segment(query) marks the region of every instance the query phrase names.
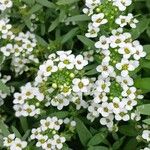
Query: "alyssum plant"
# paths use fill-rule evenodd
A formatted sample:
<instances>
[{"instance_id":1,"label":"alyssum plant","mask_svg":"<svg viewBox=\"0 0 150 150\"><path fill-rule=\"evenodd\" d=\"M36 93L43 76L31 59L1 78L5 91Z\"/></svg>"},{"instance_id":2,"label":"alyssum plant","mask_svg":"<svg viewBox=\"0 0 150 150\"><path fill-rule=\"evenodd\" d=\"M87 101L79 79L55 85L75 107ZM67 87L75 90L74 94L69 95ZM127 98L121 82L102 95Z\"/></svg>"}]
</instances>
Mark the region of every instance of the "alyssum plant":
<instances>
[{"instance_id":1,"label":"alyssum plant","mask_svg":"<svg viewBox=\"0 0 150 150\"><path fill-rule=\"evenodd\" d=\"M39 19L34 13L42 7L54 7L61 4L65 6L72 5L79 1L75 0L68 1L60 0L55 4L47 0L40 1L38 0L26 1L16 1L21 7L17 9L14 1L8 0L0 0L0 9L1 13L0 20L0 50L2 54L1 70L1 85L3 85L3 90L0 90L0 96L1 100L0 105L7 106L3 100L13 92L13 100L11 108L13 109L16 121L8 123L8 127L12 123L13 125L9 131L4 121L0 122L2 145L1 147L11 150L38 150L42 149L47 150L61 150L77 149L100 150L119 150L128 137L134 137L125 145L124 150L150 150L150 128L148 119L142 123L143 117L139 106L144 97L141 89L136 86L135 82L140 64L142 60L146 55L143 47L138 40L135 40L130 32L130 28L135 29L138 25L139 21L127 8L132 4L132 0L86 0L83 11L89 22L86 27L88 31L82 35L82 43L91 43L91 48L89 44L86 51L63 50L59 49L55 52L49 52L49 46L41 44L46 42L40 37L43 43L39 43L36 31ZM28 4L35 5L29 12L32 12L30 20L34 20L35 24L31 23L30 32L26 28L17 24L12 21L11 10L13 13L13 6L16 10L21 9L21 13L28 8ZM28 74L28 78L25 85L19 85L19 92L15 87L11 87L11 92L5 84L11 80L16 80L23 74ZM10 75L5 75L4 69L8 62L12 74L12 79ZM16 130L19 124L18 120L20 120L23 131ZM78 26L76 23L81 14L80 13L72 24ZM60 30L56 30L56 38L60 34ZM56 22L55 21L52 27L55 31ZM65 15L65 11L61 11L61 16ZM34 68L37 73L30 72ZM5 122L9 122L7 118L3 118ZM76 144L79 144L80 146L76 148ZM32 75L36 78L32 80ZM58 9L66 9L62 7Z\"/></svg>"}]
</instances>

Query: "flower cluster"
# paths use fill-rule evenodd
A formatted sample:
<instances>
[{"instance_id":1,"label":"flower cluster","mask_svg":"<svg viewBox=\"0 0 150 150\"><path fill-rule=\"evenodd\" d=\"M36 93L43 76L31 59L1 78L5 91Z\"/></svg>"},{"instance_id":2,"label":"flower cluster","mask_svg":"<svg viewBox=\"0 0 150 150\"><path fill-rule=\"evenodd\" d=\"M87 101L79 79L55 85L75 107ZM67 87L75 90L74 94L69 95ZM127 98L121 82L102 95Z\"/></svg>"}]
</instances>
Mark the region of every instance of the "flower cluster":
<instances>
[{"instance_id":1,"label":"flower cluster","mask_svg":"<svg viewBox=\"0 0 150 150\"><path fill-rule=\"evenodd\" d=\"M11 60L12 70L14 70L17 76L21 74L29 69L27 65L28 64L32 62L37 63L39 62L35 55L35 49L37 45L37 41L36 40L35 35L29 32L24 33L17 30L19 30L20 29L13 27L13 26L10 22L9 16L4 14L4 18L3 16L0 20L0 31L1 45L0 50L3 54L5 57L9 59L11 56L12 62ZM3 1L9 2L10 1L6 0Z\"/></svg>"},{"instance_id":2,"label":"flower cluster","mask_svg":"<svg viewBox=\"0 0 150 150\"><path fill-rule=\"evenodd\" d=\"M32 86L31 83L27 83L25 86L21 87L21 93L15 93L14 96L14 108L16 112L16 116L33 116L40 113L40 107L42 110L42 108L50 106L50 105L55 107L59 110L63 109L63 107L68 106L70 102L74 103L76 105L76 109L80 109L82 107L86 108L88 104L83 100L83 95L86 94L90 94L91 86L92 88L92 83L93 81L84 76L84 69L83 69L88 63L88 61L84 59L83 55L78 55L76 56L69 51L57 51L56 55L55 53L50 55L48 60L43 63L40 67L34 82Z\"/></svg>"},{"instance_id":3,"label":"flower cluster","mask_svg":"<svg viewBox=\"0 0 150 150\"><path fill-rule=\"evenodd\" d=\"M91 17L91 21L93 21L88 24L88 33L86 33L86 37L90 38L94 38L98 36L101 31L101 29L106 32L112 29L112 28L123 27L127 25L128 25L132 28L136 28L136 24L138 23L138 20L134 18L133 14L130 13L126 16L122 15L124 10L125 10L127 6L128 6L133 2L130 0L108 0L104 1L98 0L87 0L85 6L86 4L86 8L83 9L83 12ZM103 25L107 24L108 28ZM107 10L106 8L107 6Z\"/></svg>"},{"instance_id":4,"label":"flower cluster","mask_svg":"<svg viewBox=\"0 0 150 150\"><path fill-rule=\"evenodd\" d=\"M16 137L15 134L11 134L9 135L7 136L9 137L4 137L4 140L3 145L11 150L23 150L25 147L26 149L27 143L26 141L22 141L21 139Z\"/></svg>"},{"instance_id":5,"label":"flower cluster","mask_svg":"<svg viewBox=\"0 0 150 150\"><path fill-rule=\"evenodd\" d=\"M138 21L134 18L132 14L128 14L127 16L120 15L120 13L116 12L114 5L118 7L120 11L125 10L126 6L130 5L132 1L109 1L105 1L101 3L99 0L95 1L90 1L86 1L86 6L89 7L82 10L91 16L92 23L89 23L89 33L86 34L86 36L91 38L99 36L99 40L95 43L95 47L97 50L97 56L99 59L100 65L97 66L96 70L100 74L95 82L93 86L93 90L92 94L94 98L90 103L91 103L88 108L89 113L86 117L92 121L100 116L102 116L100 123L107 126L111 130L115 126L114 122L124 120L122 121L127 121L131 119L136 121L140 120L140 116L138 112L133 109L137 104L137 100L144 98L140 94L139 90L134 87L134 82L130 74L134 70L139 67L139 60L147 55L143 50L143 48L137 40L133 41L130 33L123 31L123 28L113 29L110 35L99 35L100 31L100 26L105 27L101 25L108 24L112 23L120 26L114 26L115 28L119 27L123 27L129 24L133 28L135 28ZM112 12L108 13L107 14L106 9L104 5L108 4L108 8L113 6ZM111 13L114 13L115 18L109 18Z\"/></svg>"},{"instance_id":6,"label":"flower cluster","mask_svg":"<svg viewBox=\"0 0 150 150\"><path fill-rule=\"evenodd\" d=\"M40 122L40 127L32 129L32 133L30 138L37 141L36 143L36 147L40 147L45 150L53 150L57 149L58 150L63 148L65 144L65 142L68 138L68 136L67 134L69 134L69 136L71 136L71 134L74 130L76 125L76 122L68 118L64 119L59 119L56 117L47 117L46 119L42 119ZM60 131L61 127L64 124L66 128L66 131ZM70 139L71 137L69 137Z\"/></svg>"}]
</instances>

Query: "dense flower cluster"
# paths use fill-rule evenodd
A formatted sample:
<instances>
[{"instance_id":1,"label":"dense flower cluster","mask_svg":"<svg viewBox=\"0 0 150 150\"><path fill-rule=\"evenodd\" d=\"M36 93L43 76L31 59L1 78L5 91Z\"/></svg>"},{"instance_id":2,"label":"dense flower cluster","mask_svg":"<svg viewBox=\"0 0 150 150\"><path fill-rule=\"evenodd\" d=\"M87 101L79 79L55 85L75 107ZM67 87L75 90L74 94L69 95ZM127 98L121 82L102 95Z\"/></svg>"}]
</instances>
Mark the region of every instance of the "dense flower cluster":
<instances>
[{"instance_id":1,"label":"dense flower cluster","mask_svg":"<svg viewBox=\"0 0 150 150\"><path fill-rule=\"evenodd\" d=\"M4 15L4 17L0 19L0 31L1 45L0 50L3 54L5 57L10 58L10 56L12 60L11 64L12 66L12 70L14 70L17 76L21 74L29 69L27 65L28 64L32 62L37 63L39 62L35 55L34 54L37 43L35 36L35 35L29 32L24 33L19 31L19 33L17 28L14 28L12 24L10 24L10 20L8 16L9 15ZM5 1L7 0L3 0Z\"/></svg>"},{"instance_id":2,"label":"dense flower cluster","mask_svg":"<svg viewBox=\"0 0 150 150\"><path fill-rule=\"evenodd\" d=\"M134 82L129 73L133 71L139 66L139 62L140 58L145 57L146 53L143 50L143 48L137 40L133 41L130 33L126 32L123 32L123 28L119 28L117 29L113 29L110 36L102 35L100 36L98 41L95 43L95 47L97 50L98 56L100 56L100 65L98 65L96 69L100 74L98 78L95 82L93 92L94 99L89 107L88 106L89 113L86 117L92 121L97 117L102 116L100 123L107 126L110 130L113 128L115 120L119 121L124 120L122 121L127 121L131 119L136 121L140 120L139 112L135 112L134 108L137 104L137 99L142 99L143 97L139 92L134 86ZM108 19L110 14L106 13L103 13L103 5L108 4L106 1L102 3L98 0L99 1L86 1L86 6L89 7L82 10L86 13L91 16L92 23L89 23L89 33L86 34L86 36L91 38L99 36L101 25L111 22L115 21L116 24L122 27L129 25L133 28L135 28L138 21L134 18L132 14L125 16L118 14L117 13L114 6L114 12L117 16L117 20L116 18ZM122 4L122 1L108 1L111 3L108 5L114 5L118 7L120 11L125 10L126 6L130 5L132 1L124 1Z\"/></svg>"},{"instance_id":3,"label":"dense flower cluster","mask_svg":"<svg viewBox=\"0 0 150 150\"><path fill-rule=\"evenodd\" d=\"M36 143L36 147L40 147L45 150L58 150L63 148L65 144L66 139L67 141L68 136L67 134L69 134L69 136L71 136L71 133L73 133L76 125L76 122L68 118L64 119L59 119L56 117L47 117L46 119L42 119L40 122L40 127L32 129L32 133L30 138L37 141ZM60 131L61 127L64 124L66 128L66 132L64 131Z\"/></svg>"},{"instance_id":4,"label":"dense flower cluster","mask_svg":"<svg viewBox=\"0 0 150 150\"><path fill-rule=\"evenodd\" d=\"M101 29L107 32L109 30L114 29L112 28L123 27L128 25L132 28L136 28L136 24L138 23L138 20L134 18L133 14L130 13L126 16L122 15L124 10L126 9L126 7L130 5L132 1L130 0L108 0L100 2L102 1L100 0L87 0L86 3L86 8L83 9L83 12L89 16L91 17L91 21L93 21L88 24L88 33L86 33L86 37L91 38L93 38L98 37L98 36L101 31ZM104 26L106 23L109 28L107 28ZM106 9L106 7L108 8L110 9Z\"/></svg>"},{"instance_id":5,"label":"dense flower cluster","mask_svg":"<svg viewBox=\"0 0 150 150\"><path fill-rule=\"evenodd\" d=\"M22 141L21 139L16 137L15 134L11 134L9 135L7 136L9 137L4 137L4 140L3 145L11 150L23 150L25 147L26 149L27 143L26 141Z\"/></svg>"},{"instance_id":6,"label":"dense flower cluster","mask_svg":"<svg viewBox=\"0 0 150 150\"><path fill-rule=\"evenodd\" d=\"M70 102L74 103L76 105L76 109L80 109L82 107L86 108L88 105L83 99L83 95L86 94L90 94L90 90L92 86L93 81L84 76L84 72L83 68L88 64L88 61L84 59L83 55L79 55L75 56L71 51L57 51L56 55L55 53L50 55L48 60L43 63L40 67L34 82L33 85L31 83L27 83L25 86L21 87L21 93L15 93L14 96L14 108L16 112L16 116L33 116L40 113L40 109L44 107L52 106L57 107L58 111L59 110L63 109L63 107L68 106Z\"/></svg>"}]
</instances>

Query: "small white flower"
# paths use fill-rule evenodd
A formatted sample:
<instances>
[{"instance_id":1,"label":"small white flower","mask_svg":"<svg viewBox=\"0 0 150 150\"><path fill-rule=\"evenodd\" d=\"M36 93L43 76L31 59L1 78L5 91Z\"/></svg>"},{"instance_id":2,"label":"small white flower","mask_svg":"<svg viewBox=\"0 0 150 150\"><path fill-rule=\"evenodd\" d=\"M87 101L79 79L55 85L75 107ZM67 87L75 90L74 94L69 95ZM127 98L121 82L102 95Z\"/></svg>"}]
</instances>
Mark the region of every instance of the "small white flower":
<instances>
[{"instance_id":1,"label":"small white flower","mask_svg":"<svg viewBox=\"0 0 150 150\"><path fill-rule=\"evenodd\" d=\"M87 86L89 85L89 80L85 78L82 79L76 78L75 79L74 78L72 82L73 84L73 88L72 88L74 92L78 92L76 93L81 92L87 92L88 90Z\"/></svg>"},{"instance_id":2,"label":"small white flower","mask_svg":"<svg viewBox=\"0 0 150 150\"><path fill-rule=\"evenodd\" d=\"M110 42L109 38L104 37L106 36L101 36L99 39L99 41L95 43L95 47L100 49L107 50L109 48L109 44Z\"/></svg>"},{"instance_id":3,"label":"small white flower","mask_svg":"<svg viewBox=\"0 0 150 150\"><path fill-rule=\"evenodd\" d=\"M142 138L148 142L150 142L150 130L144 130L142 134Z\"/></svg>"},{"instance_id":4,"label":"small white flower","mask_svg":"<svg viewBox=\"0 0 150 150\"><path fill-rule=\"evenodd\" d=\"M82 70L84 66L85 67L88 63L88 61L84 59L82 55L77 55L74 61L75 66L77 70Z\"/></svg>"},{"instance_id":5,"label":"small white flower","mask_svg":"<svg viewBox=\"0 0 150 150\"><path fill-rule=\"evenodd\" d=\"M108 22L107 19L104 19L104 13L98 13L100 14L96 14L92 15L92 18L91 18L93 22L93 26L97 28L98 27L101 25L106 24Z\"/></svg>"}]
</instances>

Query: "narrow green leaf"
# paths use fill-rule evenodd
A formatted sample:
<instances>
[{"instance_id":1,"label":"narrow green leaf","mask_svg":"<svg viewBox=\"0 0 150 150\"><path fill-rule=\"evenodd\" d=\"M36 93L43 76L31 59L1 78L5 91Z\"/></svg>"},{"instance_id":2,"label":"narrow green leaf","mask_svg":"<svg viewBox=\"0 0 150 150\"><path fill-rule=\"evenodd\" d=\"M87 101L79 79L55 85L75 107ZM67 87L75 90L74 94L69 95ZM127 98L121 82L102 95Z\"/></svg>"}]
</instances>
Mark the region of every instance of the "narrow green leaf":
<instances>
[{"instance_id":1,"label":"narrow green leaf","mask_svg":"<svg viewBox=\"0 0 150 150\"><path fill-rule=\"evenodd\" d=\"M42 5L38 4L35 4L29 11L29 12L27 13L32 14L38 11L42 8Z\"/></svg>"},{"instance_id":2,"label":"narrow green leaf","mask_svg":"<svg viewBox=\"0 0 150 150\"><path fill-rule=\"evenodd\" d=\"M146 53L150 53L150 45L144 45L143 48Z\"/></svg>"},{"instance_id":3,"label":"narrow green leaf","mask_svg":"<svg viewBox=\"0 0 150 150\"><path fill-rule=\"evenodd\" d=\"M112 145L113 150L119 150L125 139L125 137L123 137L121 138L114 143L113 146Z\"/></svg>"},{"instance_id":4,"label":"narrow green leaf","mask_svg":"<svg viewBox=\"0 0 150 150\"><path fill-rule=\"evenodd\" d=\"M56 4L59 5L67 5L80 1L78 0L58 0Z\"/></svg>"},{"instance_id":5,"label":"narrow green leaf","mask_svg":"<svg viewBox=\"0 0 150 150\"><path fill-rule=\"evenodd\" d=\"M86 15L75 15L77 16L73 16L66 19L66 22L70 22L75 21L75 22L82 21L89 21L90 19L90 17Z\"/></svg>"},{"instance_id":6,"label":"narrow green leaf","mask_svg":"<svg viewBox=\"0 0 150 150\"><path fill-rule=\"evenodd\" d=\"M143 120L143 122L149 125L150 125L150 118L148 119Z\"/></svg>"},{"instance_id":7,"label":"narrow green leaf","mask_svg":"<svg viewBox=\"0 0 150 150\"><path fill-rule=\"evenodd\" d=\"M86 72L85 74L88 75L94 75L98 73L96 69L95 68L91 70Z\"/></svg>"},{"instance_id":8,"label":"narrow green leaf","mask_svg":"<svg viewBox=\"0 0 150 150\"><path fill-rule=\"evenodd\" d=\"M16 136L16 137L21 138L21 135L17 129L13 126L11 127L13 131Z\"/></svg>"},{"instance_id":9,"label":"narrow green leaf","mask_svg":"<svg viewBox=\"0 0 150 150\"><path fill-rule=\"evenodd\" d=\"M59 24L59 18L56 18L51 24L48 30L48 32L50 32L54 30Z\"/></svg>"},{"instance_id":10,"label":"narrow green leaf","mask_svg":"<svg viewBox=\"0 0 150 150\"><path fill-rule=\"evenodd\" d=\"M24 142L30 135L30 130L27 130L23 136L22 139Z\"/></svg>"},{"instance_id":11,"label":"narrow green leaf","mask_svg":"<svg viewBox=\"0 0 150 150\"><path fill-rule=\"evenodd\" d=\"M69 114L69 112L67 111L62 111L60 112L55 112L48 115L51 116L57 116L59 118L64 118L68 116Z\"/></svg>"},{"instance_id":12,"label":"narrow green leaf","mask_svg":"<svg viewBox=\"0 0 150 150\"><path fill-rule=\"evenodd\" d=\"M88 141L92 138L92 134L90 132L86 127L82 121L79 119L77 118L75 119L77 123L76 130L77 128L77 132L79 136L81 142L85 147L87 145Z\"/></svg>"},{"instance_id":13,"label":"narrow green leaf","mask_svg":"<svg viewBox=\"0 0 150 150\"><path fill-rule=\"evenodd\" d=\"M93 41L89 39L84 36L80 35L77 36L80 41L87 46L91 48L95 48L94 43Z\"/></svg>"},{"instance_id":14,"label":"narrow green leaf","mask_svg":"<svg viewBox=\"0 0 150 150\"><path fill-rule=\"evenodd\" d=\"M102 141L103 143L103 141L107 136L108 133L106 132L101 132L97 134L92 137L92 139L90 139L90 141L88 143L89 146L92 146L100 144Z\"/></svg>"},{"instance_id":15,"label":"narrow green leaf","mask_svg":"<svg viewBox=\"0 0 150 150\"><path fill-rule=\"evenodd\" d=\"M21 0L24 2L29 5L33 5L35 2L35 0Z\"/></svg>"},{"instance_id":16,"label":"narrow green leaf","mask_svg":"<svg viewBox=\"0 0 150 150\"><path fill-rule=\"evenodd\" d=\"M137 109L140 113L141 114L146 115L150 115L150 104L143 104L145 105L138 106Z\"/></svg>"},{"instance_id":17,"label":"narrow green leaf","mask_svg":"<svg viewBox=\"0 0 150 150\"><path fill-rule=\"evenodd\" d=\"M78 28L79 27L75 28L71 30L65 35L64 36L61 42L63 44L69 40L77 34Z\"/></svg>"},{"instance_id":18,"label":"narrow green leaf","mask_svg":"<svg viewBox=\"0 0 150 150\"><path fill-rule=\"evenodd\" d=\"M36 37L36 39L40 45L45 46L49 45L48 44L43 38L37 35L35 35Z\"/></svg>"},{"instance_id":19,"label":"narrow green leaf","mask_svg":"<svg viewBox=\"0 0 150 150\"><path fill-rule=\"evenodd\" d=\"M20 121L22 128L24 131L25 133L27 131L28 127L28 125L27 118L23 117L20 117Z\"/></svg>"},{"instance_id":20,"label":"narrow green leaf","mask_svg":"<svg viewBox=\"0 0 150 150\"><path fill-rule=\"evenodd\" d=\"M51 8L56 8L55 4L47 0L36 0L36 2L46 7Z\"/></svg>"},{"instance_id":21,"label":"narrow green leaf","mask_svg":"<svg viewBox=\"0 0 150 150\"><path fill-rule=\"evenodd\" d=\"M2 52L0 52L0 65L4 64L3 63L5 58Z\"/></svg>"}]
</instances>

